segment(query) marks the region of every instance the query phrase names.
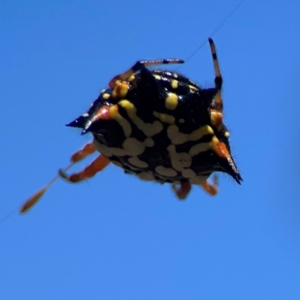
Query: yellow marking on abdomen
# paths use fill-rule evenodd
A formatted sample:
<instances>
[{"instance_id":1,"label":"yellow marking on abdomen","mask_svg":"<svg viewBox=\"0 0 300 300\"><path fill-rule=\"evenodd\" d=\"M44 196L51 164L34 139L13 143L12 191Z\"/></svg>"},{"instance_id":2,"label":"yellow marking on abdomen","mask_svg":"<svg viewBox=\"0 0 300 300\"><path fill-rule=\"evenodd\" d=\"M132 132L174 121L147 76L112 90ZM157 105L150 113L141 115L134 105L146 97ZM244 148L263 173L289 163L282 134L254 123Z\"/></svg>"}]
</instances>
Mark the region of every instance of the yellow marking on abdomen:
<instances>
[{"instance_id":1,"label":"yellow marking on abdomen","mask_svg":"<svg viewBox=\"0 0 300 300\"><path fill-rule=\"evenodd\" d=\"M135 76L133 75L131 75L128 80L130 82L134 81L135 80Z\"/></svg>"},{"instance_id":2,"label":"yellow marking on abdomen","mask_svg":"<svg viewBox=\"0 0 300 300\"><path fill-rule=\"evenodd\" d=\"M199 89L197 87L190 85L189 86L190 90L194 91L198 91Z\"/></svg>"},{"instance_id":3,"label":"yellow marking on abdomen","mask_svg":"<svg viewBox=\"0 0 300 300\"><path fill-rule=\"evenodd\" d=\"M179 153L176 152L176 148L175 145L172 144L167 147L167 149L169 153L170 160L173 168L174 169L178 171L182 171L186 168L188 168L191 166L192 162L192 158L189 154L185 152Z\"/></svg>"},{"instance_id":4,"label":"yellow marking on abdomen","mask_svg":"<svg viewBox=\"0 0 300 300\"><path fill-rule=\"evenodd\" d=\"M177 89L179 84L178 80L172 80L171 85L173 89Z\"/></svg>"},{"instance_id":5,"label":"yellow marking on abdomen","mask_svg":"<svg viewBox=\"0 0 300 300\"><path fill-rule=\"evenodd\" d=\"M166 177L173 177L177 175L177 173L174 169L170 168L167 168L163 166L157 166L155 169L155 170L157 173Z\"/></svg>"},{"instance_id":6,"label":"yellow marking on abdomen","mask_svg":"<svg viewBox=\"0 0 300 300\"><path fill-rule=\"evenodd\" d=\"M112 97L115 98L124 98L126 96L129 89L129 86L127 82L121 82L117 84L116 85L112 92Z\"/></svg>"},{"instance_id":7,"label":"yellow marking on abdomen","mask_svg":"<svg viewBox=\"0 0 300 300\"><path fill-rule=\"evenodd\" d=\"M165 100L165 107L170 110L175 110L177 108L178 104L178 96L174 93L168 93L168 94Z\"/></svg>"},{"instance_id":8,"label":"yellow marking on abdomen","mask_svg":"<svg viewBox=\"0 0 300 300\"><path fill-rule=\"evenodd\" d=\"M191 169L184 169L182 172L182 176L185 178L191 178L196 177L196 173Z\"/></svg>"},{"instance_id":9,"label":"yellow marking on abdomen","mask_svg":"<svg viewBox=\"0 0 300 300\"><path fill-rule=\"evenodd\" d=\"M122 128L124 132L124 134L127 138L130 137L132 130L130 123L123 117L119 114L118 106L116 105L114 105L110 107L109 111L110 117L119 123L119 124Z\"/></svg>"},{"instance_id":10,"label":"yellow marking on abdomen","mask_svg":"<svg viewBox=\"0 0 300 300\"><path fill-rule=\"evenodd\" d=\"M210 135L214 133L213 129L209 126L205 125L201 127L189 134L187 134L179 132L179 130L178 126L174 125L170 125L167 130L168 137L170 138L171 142L175 145L179 145L185 143L189 141L195 141L200 140L203 136L208 135Z\"/></svg>"},{"instance_id":11,"label":"yellow marking on abdomen","mask_svg":"<svg viewBox=\"0 0 300 300\"><path fill-rule=\"evenodd\" d=\"M102 96L102 98L106 100L110 98L110 94L106 93L105 92Z\"/></svg>"},{"instance_id":12,"label":"yellow marking on abdomen","mask_svg":"<svg viewBox=\"0 0 300 300\"><path fill-rule=\"evenodd\" d=\"M136 175L142 180L148 181L152 181L156 179L155 178L151 172L142 172Z\"/></svg>"},{"instance_id":13,"label":"yellow marking on abdomen","mask_svg":"<svg viewBox=\"0 0 300 300\"><path fill-rule=\"evenodd\" d=\"M94 145L97 151L104 155L108 157L115 156L125 156L126 154L125 150L121 148L113 147L109 147L105 145L94 139L93 142Z\"/></svg>"},{"instance_id":14,"label":"yellow marking on abdomen","mask_svg":"<svg viewBox=\"0 0 300 300\"><path fill-rule=\"evenodd\" d=\"M146 123L140 118L136 115L137 111L136 107L129 101L124 99L124 100L119 101L118 104L123 107L126 111L129 117L132 121L147 137L151 137L157 134L162 131L163 127L162 123L156 120L152 124L150 123Z\"/></svg>"},{"instance_id":15,"label":"yellow marking on abdomen","mask_svg":"<svg viewBox=\"0 0 300 300\"><path fill-rule=\"evenodd\" d=\"M126 139L125 140L122 145L122 146L126 152L126 155L131 156L136 156L142 154L145 150L146 147L144 143L137 140L136 138L131 137Z\"/></svg>"},{"instance_id":16,"label":"yellow marking on abdomen","mask_svg":"<svg viewBox=\"0 0 300 300\"><path fill-rule=\"evenodd\" d=\"M201 143L197 144L191 147L189 151L189 155L192 157L198 155L199 153L207 151L211 149L211 147L210 143Z\"/></svg>"},{"instance_id":17,"label":"yellow marking on abdomen","mask_svg":"<svg viewBox=\"0 0 300 300\"><path fill-rule=\"evenodd\" d=\"M148 167L148 163L145 162L139 159L138 157L134 156L132 158L131 156L128 160L129 163L134 166L140 168L146 168Z\"/></svg>"},{"instance_id":18,"label":"yellow marking on abdomen","mask_svg":"<svg viewBox=\"0 0 300 300\"><path fill-rule=\"evenodd\" d=\"M153 114L156 118L158 118L161 122L171 124L175 124L175 117L171 115L163 113L161 113L154 111Z\"/></svg>"}]
</instances>

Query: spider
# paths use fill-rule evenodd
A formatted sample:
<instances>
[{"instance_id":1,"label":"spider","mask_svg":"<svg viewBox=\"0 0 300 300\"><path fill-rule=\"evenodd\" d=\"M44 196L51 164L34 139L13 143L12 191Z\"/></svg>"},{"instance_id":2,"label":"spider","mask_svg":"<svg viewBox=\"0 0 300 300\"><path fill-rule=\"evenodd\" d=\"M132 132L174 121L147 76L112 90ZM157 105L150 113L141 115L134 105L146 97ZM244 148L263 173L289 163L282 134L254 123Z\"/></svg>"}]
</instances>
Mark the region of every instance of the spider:
<instances>
[{"instance_id":1,"label":"spider","mask_svg":"<svg viewBox=\"0 0 300 300\"><path fill-rule=\"evenodd\" d=\"M211 195L217 194L218 190L217 176L211 183L207 178L214 172L224 172L234 178L237 183L241 184L242 179L230 153L230 148L228 139L230 135L226 127L223 123L222 79L214 43L210 37L209 42L215 73L214 87L204 89L186 77L178 73L164 70L149 70L147 67L165 64L180 64L185 61L178 59L169 59L145 61L138 61L127 71L114 77L109 83L109 88L103 90L88 111L66 126L82 128L82 134L90 132L93 136L93 141L85 145L82 149L71 156L71 164L63 170L42 189L35 194L21 207L20 212L25 212L33 206L56 179L60 177L72 183L77 183L92 177L111 163L125 170L125 173L133 174L145 181L155 181L161 183L170 183L178 199L185 199L191 190L192 185L200 186ZM74 164L96 151L101 153L92 163L79 173L67 175L66 171Z\"/></svg>"}]
</instances>

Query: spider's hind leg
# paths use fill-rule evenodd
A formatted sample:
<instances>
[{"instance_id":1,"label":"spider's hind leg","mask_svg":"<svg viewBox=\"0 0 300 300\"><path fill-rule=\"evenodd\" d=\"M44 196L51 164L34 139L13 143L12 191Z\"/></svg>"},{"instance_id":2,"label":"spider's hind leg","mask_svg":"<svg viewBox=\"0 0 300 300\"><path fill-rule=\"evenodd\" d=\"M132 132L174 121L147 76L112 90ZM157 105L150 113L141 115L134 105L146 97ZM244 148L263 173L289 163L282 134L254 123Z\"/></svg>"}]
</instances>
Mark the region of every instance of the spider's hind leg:
<instances>
[{"instance_id":1,"label":"spider's hind leg","mask_svg":"<svg viewBox=\"0 0 300 300\"><path fill-rule=\"evenodd\" d=\"M213 181L212 183L207 180L203 183L200 185L209 195L214 196L218 193L218 178L216 174L213 174Z\"/></svg>"},{"instance_id":2,"label":"spider's hind leg","mask_svg":"<svg viewBox=\"0 0 300 300\"><path fill-rule=\"evenodd\" d=\"M181 183L179 188L178 186L177 188L176 184L172 184L172 188L175 194L179 200L184 200L188 195L191 190L191 184L189 183Z\"/></svg>"}]
</instances>

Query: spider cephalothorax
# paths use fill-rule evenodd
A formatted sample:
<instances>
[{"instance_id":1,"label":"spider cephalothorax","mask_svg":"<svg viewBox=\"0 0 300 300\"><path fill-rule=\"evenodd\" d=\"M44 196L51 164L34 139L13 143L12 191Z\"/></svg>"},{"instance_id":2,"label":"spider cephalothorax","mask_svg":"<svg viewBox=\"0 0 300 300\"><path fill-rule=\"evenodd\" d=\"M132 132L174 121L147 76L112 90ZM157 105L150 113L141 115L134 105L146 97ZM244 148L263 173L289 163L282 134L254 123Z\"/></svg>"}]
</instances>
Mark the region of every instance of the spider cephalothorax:
<instances>
[{"instance_id":1,"label":"spider cephalothorax","mask_svg":"<svg viewBox=\"0 0 300 300\"><path fill-rule=\"evenodd\" d=\"M221 97L222 80L213 40L209 39L215 72L215 87L203 89L188 78L175 72L160 70L150 70L146 67L164 64L184 63L179 59L171 59L148 61L139 61L125 73L116 76L109 82L109 88L103 90L87 112L72 122L68 126L82 128L82 133L92 132L94 140L72 156L72 165L96 150L102 154L89 166L79 173L68 176L63 170L59 175L71 182L79 182L93 176L107 166L110 162L124 169L126 173L136 174L140 179L148 181L156 181L162 183L171 183L178 198L183 199L187 196L193 184L201 186L208 192L213 195L217 193L217 183L208 183L207 179L212 173L218 171L227 173L240 183L242 179L231 156L228 138L229 134L223 122L223 103Z\"/></svg>"}]
</instances>

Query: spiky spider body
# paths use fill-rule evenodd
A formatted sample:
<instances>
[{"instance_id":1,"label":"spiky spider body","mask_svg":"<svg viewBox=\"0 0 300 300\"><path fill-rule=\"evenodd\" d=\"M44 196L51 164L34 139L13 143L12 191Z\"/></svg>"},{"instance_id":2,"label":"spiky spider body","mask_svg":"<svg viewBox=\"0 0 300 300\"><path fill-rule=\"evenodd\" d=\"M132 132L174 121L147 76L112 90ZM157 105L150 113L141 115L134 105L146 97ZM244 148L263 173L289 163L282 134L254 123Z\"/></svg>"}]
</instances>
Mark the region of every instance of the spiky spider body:
<instances>
[{"instance_id":1,"label":"spiky spider body","mask_svg":"<svg viewBox=\"0 0 300 300\"><path fill-rule=\"evenodd\" d=\"M114 77L109 84L109 88L103 90L87 112L72 122L68 126L83 128L82 133L91 132L94 138L93 142L88 144L81 150L73 154L71 158L71 164L49 183L30 198L21 208L20 212L25 212L33 206L57 178L62 177L70 182L76 183L94 176L98 172L102 170L111 162L124 169L126 173L134 174L143 180L164 183L170 183L178 198L183 199L189 194L192 185L202 186L210 194L214 196L217 192L217 182L210 183L206 180L214 172L223 172L229 174L240 184L242 179L230 154L229 133L223 123L223 104L221 96L222 78L219 67L214 42L209 40L215 71L215 87L203 89L186 77L175 72L159 70L150 71L146 67L164 64L184 63L179 59L170 59L150 61L140 61L127 71ZM101 153L92 163L81 172L69 176L65 173L71 166L97 150Z\"/></svg>"},{"instance_id":2,"label":"spiky spider body","mask_svg":"<svg viewBox=\"0 0 300 300\"><path fill-rule=\"evenodd\" d=\"M221 92L222 80L219 70L213 42L210 41L216 72L215 88L203 89L186 77L175 72L159 70L149 71L145 66L172 63L180 63L184 61L177 59L172 59L157 61L145 61L137 62L133 67L123 74L116 76L110 83L108 89L103 90L87 112L68 125L69 126L83 128L83 133L92 132L94 139L94 147L111 162L124 169L126 173L136 174L142 180L164 183L179 184L186 190L190 189L191 184L207 186L206 180L212 173L217 171L224 172L230 175L240 184L241 178L231 156L228 138L229 134L223 122ZM183 193L182 188L176 191L179 198L184 198L189 191Z\"/></svg>"}]
</instances>

